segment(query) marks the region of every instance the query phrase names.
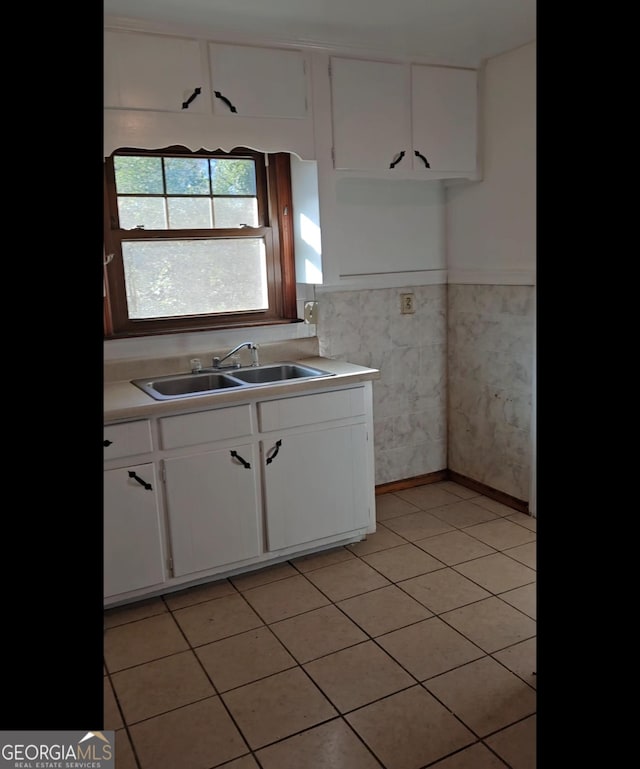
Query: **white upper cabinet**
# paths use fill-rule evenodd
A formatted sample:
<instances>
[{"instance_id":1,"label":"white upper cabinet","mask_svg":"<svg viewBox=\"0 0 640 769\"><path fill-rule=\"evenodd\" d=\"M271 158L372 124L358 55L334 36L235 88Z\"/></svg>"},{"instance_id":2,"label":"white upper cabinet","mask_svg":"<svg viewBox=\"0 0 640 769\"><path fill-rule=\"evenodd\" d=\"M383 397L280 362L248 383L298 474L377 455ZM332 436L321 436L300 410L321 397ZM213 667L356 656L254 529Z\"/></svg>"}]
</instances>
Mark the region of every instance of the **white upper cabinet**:
<instances>
[{"instance_id":1,"label":"white upper cabinet","mask_svg":"<svg viewBox=\"0 0 640 769\"><path fill-rule=\"evenodd\" d=\"M414 166L424 165L424 161L414 153L418 152L425 158L434 172L474 174L477 168L476 148L477 140L477 75L474 70L418 65L412 65L411 72L413 158Z\"/></svg>"},{"instance_id":2,"label":"white upper cabinet","mask_svg":"<svg viewBox=\"0 0 640 769\"><path fill-rule=\"evenodd\" d=\"M334 167L338 170L354 170L434 179L439 178L473 176L476 172L476 156L477 104L476 71L424 65L411 65L333 57L331 61L331 81Z\"/></svg>"},{"instance_id":3,"label":"white upper cabinet","mask_svg":"<svg viewBox=\"0 0 640 769\"><path fill-rule=\"evenodd\" d=\"M408 150L410 143L409 83L405 65L347 59L331 58L331 72L334 162L335 169L387 169L402 150Z\"/></svg>"},{"instance_id":4,"label":"white upper cabinet","mask_svg":"<svg viewBox=\"0 0 640 769\"><path fill-rule=\"evenodd\" d=\"M208 90L206 51L197 40L140 33L106 30L105 34L104 55L104 107L115 108L211 114L211 98Z\"/></svg>"},{"instance_id":5,"label":"white upper cabinet","mask_svg":"<svg viewBox=\"0 0 640 769\"><path fill-rule=\"evenodd\" d=\"M104 150L105 157L120 147L154 148L179 144L193 150L204 149L230 151L237 146L248 147L265 152L291 152L306 160L315 160L314 129L310 93L311 54L299 50L213 42L205 39L112 28L105 30L104 63Z\"/></svg>"},{"instance_id":6,"label":"white upper cabinet","mask_svg":"<svg viewBox=\"0 0 640 769\"><path fill-rule=\"evenodd\" d=\"M246 46L209 43L209 55L214 114L234 113L239 116L250 117L308 118L307 83L307 70L304 56L300 51Z\"/></svg>"},{"instance_id":7,"label":"white upper cabinet","mask_svg":"<svg viewBox=\"0 0 640 769\"><path fill-rule=\"evenodd\" d=\"M257 118L309 118L306 59L304 53L295 50L221 44L179 37L107 29L105 33L104 58L104 107L111 108L197 113Z\"/></svg>"}]
</instances>

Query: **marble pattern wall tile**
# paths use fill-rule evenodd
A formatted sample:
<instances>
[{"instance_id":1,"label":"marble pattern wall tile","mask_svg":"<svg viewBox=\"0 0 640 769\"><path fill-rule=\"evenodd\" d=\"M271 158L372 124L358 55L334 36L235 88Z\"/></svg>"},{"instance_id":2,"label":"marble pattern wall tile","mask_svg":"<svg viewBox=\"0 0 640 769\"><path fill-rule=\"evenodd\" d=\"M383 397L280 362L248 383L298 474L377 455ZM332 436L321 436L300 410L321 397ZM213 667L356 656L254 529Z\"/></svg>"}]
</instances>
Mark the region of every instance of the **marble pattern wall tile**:
<instances>
[{"instance_id":1,"label":"marble pattern wall tile","mask_svg":"<svg viewBox=\"0 0 640 769\"><path fill-rule=\"evenodd\" d=\"M316 289L319 308L317 331L320 355L378 368L381 373L380 379L373 382L374 438L376 485L445 469L447 465L446 409L447 397L447 290L445 284L404 288L339 291ZM400 293L414 293L415 313L406 315L401 314Z\"/></svg>"},{"instance_id":2,"label":"marble pattern wall tile","mask_svg":"<svg viewBox=\"0 0 640 769\"><path fill-rule=\"evenodd\" d=\"M528 500L530 491L532 382L534 346L534 288L529 286L458 285L448 285L447 337L448 341L448 467L453 470L523 500Z\"/></svg>"},{"instance_id":3,"label":"marble pattern wall tile","mask_svg":"<svg viewBox=\"0 0 640 769\"><path fill-rule=\"evenodd\" d=\"M507 426L499 426L489 421L479 421L473 411L465 413L452 410L448 423L448 433L451 438L449 449L449 458L450 466L454 469L464 463L470 461L470 451L481 447L485 459L491 456L502 455L510 462L521 465L527 472L531 457L530 436L529 430L511 429ZM456 440L454 436L464 435L464 440Z\"/></svg>"},{"instance_id":4,"label":"marble pattern wall tile","mask_svg":"<svg viewBox=\"0 0 640 769\"><path fill-rule=\"evenodd\" d=\"M382 376L373 383L374 437L377 485L450 468L521 499L529 497L534 288L525 286L453 285L433 285L420 287L350 291L326 291L318 287L319 319L317 330L321 355L379 368ZM414 292L416 311L411 315L400 314L400 293Z\"/></svg>"}]
</instances>

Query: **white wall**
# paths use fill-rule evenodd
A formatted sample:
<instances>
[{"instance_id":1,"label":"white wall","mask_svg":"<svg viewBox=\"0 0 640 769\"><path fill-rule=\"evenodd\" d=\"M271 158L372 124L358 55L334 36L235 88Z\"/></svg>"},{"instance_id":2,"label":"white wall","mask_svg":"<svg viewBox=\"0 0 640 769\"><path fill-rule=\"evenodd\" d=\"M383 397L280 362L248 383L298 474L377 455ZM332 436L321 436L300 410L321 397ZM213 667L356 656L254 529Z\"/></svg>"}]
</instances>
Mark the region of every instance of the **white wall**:
<instances>
[{"instance_id":1,"label":"white wall","mask_svg":"<svg viewBox=\"0 0 640 769\"><path fill-rule=\"evenodd\" d=\"M444 199L442 183L438 181L382 180L344 178L337 180L335 187L336 212L330 228L338 264L334 266L335 274L328 277L347 285L344 279L379 279L384 287L406 285L406 273L428 271L441 273L444 281L445 260L444 249Z\"/></svg>"},{"instance_id":2,"label":"white wall","mask_svg":"<svg viewBox=\"0 0 640 769\"><path fill-rule=\"evenodd\" d=\"M488 60L481 75L481 136L482 182L448 187L446 201L446 238L448 273L448 468L527 502L535 514L535 365L536 167L536 42Z\"/></svg>"},{"instance_id":3,"label":"white wall","mask_svg":"<svg viewBox=\"0 0 640 769\"><path fill-rule=\"evenodd\" d=\"M517 283L530 284L535 283L536 240L536 42L532 43L488 60L481 74L480 97L480 134L482 181L477 183L462 183L448 188L446 211L446 248L449 283Z\"/></svg>"},{"instance_id":4,"label":"white wall","mask_svg":"<svg viewBox=\"0 0 640 769\"><path fill-rule=\"evenodd\" d=\"M202 356L204 361L214 351L229 349L247 340L260 344L281 342L315 336L315 326L302 323L291 324L187 333L105 340L103 344L103 358L105 362L129 359L163 358L184 355L191 357ZM302 293L311 292L306 298L313 298L312 287L298 285L298 298ZM303 309L304 299L297 298L298 317L303 317Z\"/></svg>"}]
</instances>

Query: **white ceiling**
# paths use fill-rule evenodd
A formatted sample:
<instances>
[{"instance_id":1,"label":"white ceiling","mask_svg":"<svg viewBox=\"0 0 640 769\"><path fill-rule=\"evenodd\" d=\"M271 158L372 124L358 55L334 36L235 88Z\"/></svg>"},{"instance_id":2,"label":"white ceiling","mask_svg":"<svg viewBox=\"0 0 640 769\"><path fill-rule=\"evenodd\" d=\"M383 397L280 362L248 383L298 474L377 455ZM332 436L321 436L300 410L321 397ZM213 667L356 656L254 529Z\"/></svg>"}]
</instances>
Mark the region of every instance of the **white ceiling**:
<instances>
[{"instance_id":1,"label":"white ceiling","mask_svg":"<svg viewBox=\"0 0 640 769\"><path fill-rule=\"evenodd\" d=\"M445 64L476 67L485 59L516 48L536 39L536 0L102 0L105 16L141 20L162 29L168 26L177 26L185 30L196 30L213 39L258 39L273 42L313 45L334 49L351 49L394 56L415 57Z\"/></svg>"}]
</instances>

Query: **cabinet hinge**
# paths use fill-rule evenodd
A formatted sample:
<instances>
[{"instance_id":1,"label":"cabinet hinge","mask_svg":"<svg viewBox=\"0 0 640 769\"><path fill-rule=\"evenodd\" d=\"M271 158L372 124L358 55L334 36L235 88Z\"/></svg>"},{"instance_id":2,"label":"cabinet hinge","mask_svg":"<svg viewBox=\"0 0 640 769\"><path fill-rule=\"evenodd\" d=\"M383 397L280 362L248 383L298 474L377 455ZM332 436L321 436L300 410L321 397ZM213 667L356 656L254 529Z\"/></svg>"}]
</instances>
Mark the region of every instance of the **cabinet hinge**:
<instances>
[{"instance_id":1,"label":"cabinet hinge","mask_svg":"<svg viewBox=\"0 0 640 769\"><path fill-rule=\"evenodd\" d=\"M173 569L173 561L172 557L168 557L167 560L167 567L169 574L169 576L173 577L174 576Z\"/></svg>"},{"instance_id":2,"label":"cabinet hinge","mask_svg":"<svg viewBox=\"0 0 640 769\"><path fill-rule=\"evenodd\" d=\"M332 145L331 152L331 158L333 163L335 164L335 149Z\"/></svg>"},{"instance_id":3,"label":"cabinet hinge","mask_svg":"<svg viewBox=\"0 0 640 769\"><path fill-rule=\"evenodd\" d=\"M332 73L331 63L329 61L328 68L328 74L331 79Z\"/></svg>"},{"instance_id":4,"label":"cabinet hinge","mask_svg":"<svg viewBox=\"0 0 640 769\"><path fill-rule=\"evenodd\" d=\"M163 462L161 470L161 479L163 483L166 483L166 468Z\"/></svg>"}]
</instances>

